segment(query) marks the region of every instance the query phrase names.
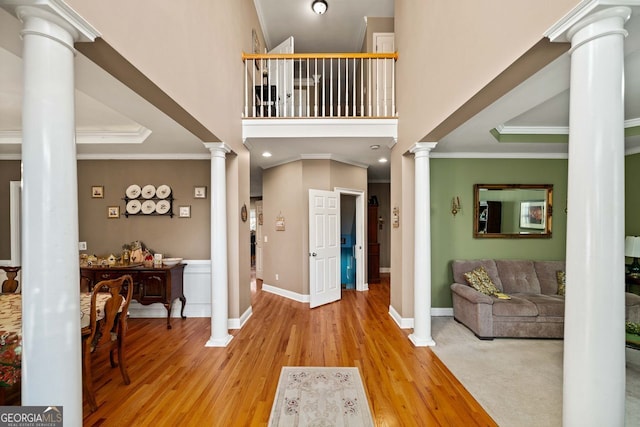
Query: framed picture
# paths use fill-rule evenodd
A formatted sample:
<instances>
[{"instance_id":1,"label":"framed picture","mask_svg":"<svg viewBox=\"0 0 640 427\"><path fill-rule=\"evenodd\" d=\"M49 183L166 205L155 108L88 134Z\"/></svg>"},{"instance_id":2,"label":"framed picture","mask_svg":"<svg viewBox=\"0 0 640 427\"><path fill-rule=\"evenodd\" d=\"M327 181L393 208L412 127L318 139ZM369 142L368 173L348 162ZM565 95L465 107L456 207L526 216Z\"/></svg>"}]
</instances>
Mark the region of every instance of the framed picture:
<instances>
[{"instance_id":1,"label":"framed picture","mask_svg":"<svg viewBox=\"0 0 640 427\"><path fill-rule=\"evenodd\" d=\"M285 218L281 215L280 215L276 217L275 230L278 231L285 231Z\"/></svg>"},{"instance_id":2,"label":"framed picture","mask_svg":"<svg viewBox=\"0 0 640 427\"><path fill-rule=\"evenodd\" d=\"M195 186L194 189L194 198L206 198L207 196L207 187L205 186Z\"/></svg>"},{"instance_id":3,"label":"framed picture","mask_svg":"<svg viewBox=\"0 0 640 427\"><path fill-rule=\"evenodd\" d=\"M119 206L110 206L106 209L108 209L108 218L112 219L116 219L120 217L120 210Z\"/></svg>"},{"instance_id":4,"label":"framed picture","mask_svg":"<svg viewBox=\"0 0 640 427\"><path fill-rule=\"evenodd\" d=\"M179 217L184 218L190 218L191 216L190 212L191 210L191 206L179 206Z\"/></svg>"},{"instance_id":5,"label":"framed picture","mask_svg":"<svg viewBox=\"0 0 640 427\"><path fill-rule=\"evenodd\" d=\"M546 205L544 199L539 201L525 201L520 203L520 228L536 229L540 229L544 230L546 227Z\"/></svg>"},{"instance_id":6,"label":"framed picture","mask_svg":"<svg viewBox=\"0 0 640 427\"><path fill-rule=\"evenodd\" d=\"M91 192L92 198L103 198L104 196L104 187L102 186L92 186L91 188Z\"/></svg>"}]
</instances>

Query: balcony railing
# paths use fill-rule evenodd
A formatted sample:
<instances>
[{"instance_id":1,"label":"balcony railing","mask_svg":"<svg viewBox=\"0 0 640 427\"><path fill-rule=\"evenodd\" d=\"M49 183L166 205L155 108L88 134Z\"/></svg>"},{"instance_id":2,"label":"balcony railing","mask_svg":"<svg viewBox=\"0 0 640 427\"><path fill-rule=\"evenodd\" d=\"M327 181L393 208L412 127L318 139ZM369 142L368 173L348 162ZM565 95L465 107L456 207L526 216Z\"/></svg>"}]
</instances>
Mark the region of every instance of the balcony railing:
<instances>
[{"instance_id":1,"label":"balcony railing","mask_svg":"<svg viewBox=\"0 0 640 427\"><path fill-rule=\"evenodd\" d=\"M376 118L396 118L395 93L395 63L398 57L397 53L376 54L372 53L332 54L243 54L245 75L244 118Z\"/></svg>"}]
</instances>

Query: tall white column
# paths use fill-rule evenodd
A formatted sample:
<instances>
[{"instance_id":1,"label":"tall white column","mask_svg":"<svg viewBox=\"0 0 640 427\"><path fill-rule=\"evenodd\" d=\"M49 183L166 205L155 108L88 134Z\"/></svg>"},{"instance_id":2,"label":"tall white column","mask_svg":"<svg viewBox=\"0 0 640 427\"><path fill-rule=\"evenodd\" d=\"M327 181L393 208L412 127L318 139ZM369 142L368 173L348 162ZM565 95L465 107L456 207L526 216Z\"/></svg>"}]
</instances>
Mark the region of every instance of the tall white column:
<instances>
[{"instance_id":1,"label":"tall white column","mask_svg":"<svg viewBox=\"0 0 640 427\"><path fill-rule=\"evenodd\" d=\"M624 290L624 66L623 46L626 33L624 26L632 11L626 7L612 7L584 16L579 13L566 19L559 28L565 39L571 42L570 121L568 175L567 251L566 256L567 284L565 314L563 400L563 426L623 426L625 413Z\"/></svg>"},{"instance_id":2,"label":"tall white column","mask_svg":"<svg viewBox=\"0 0 640 427\"><path fill-rule=\"evenodd\" d=\"M410 150L415 156L415 181L414 185L415 195L415 210L414 227L415 231L414 254L414 329L409 338L415 346L435 346L431 333L431 244L430 221L430 180L429 153L435 147L437 143L416 143Z\"/></svg>"},{"instance_id":3,"label":"tall white column","mask_svg":"<svg viewBox=\"0 0 640 427\"><path fill-rule=\"evenodd\" d=\"M82 406L80 328L77 187L74 98L74 40L92 41L99 34L62 2L51 0L13 2L0 0L0 5L22 20L23 58L22 159L23 174L22 209L22 330L23 336L22 359L22 405L64 406L64 425L80 425L82 421Z\"/></svg>"},{"instance_id":4,"label":"tall white column","mask_svg":"<svg viewBox=\"0 0 640 427\"><path fill-rule=\"evenodd\" d=\"M230 152L230 148L225 143L206 143L205 145L211 152L211 279L211 296L212 300L211 331L211 336L205 346L209 347L226 347L233 337L228 332L228 275L226 193L226 154Z\"/></svg>"}]
</instances>

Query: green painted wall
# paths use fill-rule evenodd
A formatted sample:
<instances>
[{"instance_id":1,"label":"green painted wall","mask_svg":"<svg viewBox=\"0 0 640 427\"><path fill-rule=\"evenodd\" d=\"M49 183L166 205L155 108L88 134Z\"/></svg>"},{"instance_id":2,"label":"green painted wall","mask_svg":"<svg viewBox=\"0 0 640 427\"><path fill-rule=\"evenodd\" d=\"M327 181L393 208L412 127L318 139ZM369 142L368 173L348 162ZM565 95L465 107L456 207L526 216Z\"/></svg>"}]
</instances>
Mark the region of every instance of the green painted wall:
<instances>
[{"instance_id":1,"label":"green painted wall","mask_svg":"<svg viewBox=\"0 0 640 427\"><path fill-rule=\"evenodd\" d=\"M635 154L626 157L625 162L625 181L626 185L625 194L625 225L626 235L640 235L640 154Z\"/></svg>"},{"instance_id":2,"label":"green painted wall","mask_svg":"<svg viewBox=\"0 0 640 427\"><path fill-rule=\"evenodd\" d=\"M431 172L432 293L432 307L452 307L450 285L452 281L450 262L455 259L498 258L559 260L565 259L566 233L567 160L477 159L435 159L430 160ZM548 239L473 239L473 184L553 184L553 214L552 237ZM454 196L459 196L462 209L455 217L451 214L451 203ZM640 182L640 167L636 167L638 171L635 176L636 182ZM640 217L637 223L640 234ZM640 166L640 156L638 156L638 166ZM640 206L636 205L637 213Z\"/></svg>"}]
</instances>

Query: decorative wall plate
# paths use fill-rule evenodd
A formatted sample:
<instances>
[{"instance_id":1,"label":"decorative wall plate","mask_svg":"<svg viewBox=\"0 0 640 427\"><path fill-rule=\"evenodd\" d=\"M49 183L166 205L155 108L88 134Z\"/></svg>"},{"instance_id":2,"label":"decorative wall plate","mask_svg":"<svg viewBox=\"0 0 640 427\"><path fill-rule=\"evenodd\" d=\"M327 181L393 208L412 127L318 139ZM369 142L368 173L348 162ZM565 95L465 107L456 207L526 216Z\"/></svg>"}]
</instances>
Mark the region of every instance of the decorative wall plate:
<instances>
[{"instance_id":1,"label":"decorative wall plate","mask_svg":"<svg viewBox=\"0 0 640 427\"><path fill-rule=\"evenodd\" d=\"M126 209L127 213L132 214L137 214L141 209L141 202L138 200L131 200L126 204Z\"/></svg>"},{"instance_id":2,"label":"decorative wall plate","mask_svg":"<svg viewBox=\"0 0 640 427\"><path fill-rule=\"evenodd\" d=\"M132 184L127 188L126 193L127 197L134 199L140 196L141 194L141 187L135 184Z\"/></svg>"},{"instance_id":3,"label":"decorative wall plate","mask_svg":"<svg viewBox=\"0 0 640 427\"><path fill-rule=\"evenodd\" d=\"M150 214L154 212L156 208L156 205L154 201L151 200L147 200L142 203L142 213L146 214Z\"/></svg>"},{"instance_id":4,"label":"decorative wall plate","mask_svg":"<svg viewBox=\"0 0 640 427\"><path fill-rule=\"evenodd\" d=\"M171 188L167 185L161 185L157 188L156 192L156 196L161 199L164 199L168 197L171 193Z\"/></svg>"},{"instance_id":5,"label":"decorative wall plate","mask_svg":"<svg viewBox=\"0 0 640 427\"><path fill-rule=\"evenodd\" d=\"M165 200L161 200L156 203L156 206L155 211L159 214L164 214L168 212L170 208L170 204L169 201Z\"/></svg>"},{"instance_id":6,"label":"decorative wall plate","mask_svg":"<svg viewBox=\"0 0 640 427\"><path fill-rule=\"evenodd\" d=\"M148 184L150 185L145 185L142 189L142 195L145 199L149 199L153 197L156 193L156 189L155 186Z\"/></svg>"}]
</instances>

